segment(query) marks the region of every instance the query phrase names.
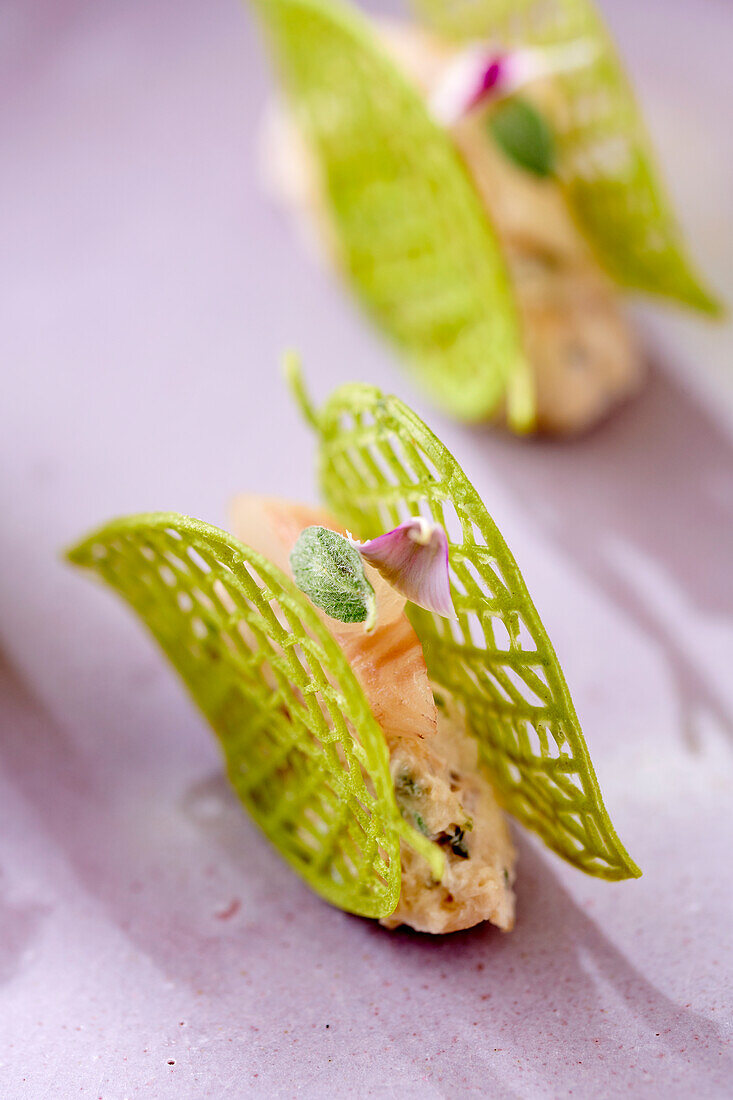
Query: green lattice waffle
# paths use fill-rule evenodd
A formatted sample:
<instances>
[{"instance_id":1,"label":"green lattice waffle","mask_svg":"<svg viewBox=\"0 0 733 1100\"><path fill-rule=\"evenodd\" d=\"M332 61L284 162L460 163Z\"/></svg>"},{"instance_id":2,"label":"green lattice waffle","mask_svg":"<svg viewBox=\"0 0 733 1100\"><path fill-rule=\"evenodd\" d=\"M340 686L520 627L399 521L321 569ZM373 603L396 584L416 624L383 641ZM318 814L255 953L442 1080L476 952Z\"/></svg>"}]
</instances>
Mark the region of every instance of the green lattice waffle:
<instances>
[{"instance_id":1,"label":"green lattice waffle","mask_svg":"<svg viewBox=\"0 0 733 1100\"><path fill-rule=\"evenodd\" d=\"M534 415L533 385L523 353L514 297L497 240L471 180L449 136L431 120L420 94L407 82L376 41L366 20L336 0L253 0L264 25L295 114L318 161L340 252L340 261L371 314L404 350L415 374L439 405L461 419L486 420L505 399L508 421L517 429L530 428Z\"/></svg>"},{"instance_id":2,"label":"green lattice waffle","mask_svg":"<svg viewBox=\"0 0 733 1100\"><path fill-rule=\"evenodd\" d=\"M430 26L445 37L462 41L480 38L504 45L554 46L584 40L596 49L593 63L555 77L563 94L565 111L555 122L559 175L577 220L594 247L598 260L621 285L671 298L708 313L718 313L721 309L692 269L684 251L679 228L660 183L641 116L611 40L591 0L411 0L415 8Z\"/></svg>"},{"instance_id":3,"label":"green lattice waffle","mask_svg":"<svg viewBox=\"0 0 733 1100\"><path fill-rule=\"evenodd\" d=\"M385 739L343 654L307 599L278 568L221 530L173 513L132 516L107 525L69 552L71 562L91 569L126 599L156 638L221 741L232 786L259 826L296 871L323 897L341 908L367 917L382 917L394 912L400 894L400 835L425 856L438 876L444 859L439 849L409 827L396 808Z\"/></svg>"},{"instance_id":4,"label":"green lattice waffle","mask_svg":"<svg viewBox=\"0 0 733 1100\"><path fill-rule=\"evenodd\" d=\"M106 525L69 552L69 561L94 571L129 602L162 647L221 741L233 787L260 827L294 869L323 897L341 908L372 918L393 913L401 893L400 838L421 854L439 879L445 858L439 848L409 826L397 808L384 735L339 645L304 594L274 565L225 532L181 515L160 513L128 517ZM479 498L455 460L420 419L399 400L362 385L342 386L319 413L308 404L299 375L293 374L295 392L319 438L319 466L324 495L335 517L362 538L372 537L419 512L441 524L449 535L452 600L459 617L456 623L407 604L440 703L449 697L461 710L505 807L569 862L597 877L620 880L640 873L620 843L608 816L562 672L513 558Z\"/></svg>"},{"instance_id":5,"label":"green lattice waffle","mask_svg":"<svg viewBox=\"0 0 733 1100\"><path fill-rule=\"evenodd\" d=\"M306 416L318 431L320 480L326 503L338 521L362 539L371 538L420 512L443 526L449 535L452 597L459 620L456 624L410 604L408 614L423 646L428 670L437 692L444 691L463 706L470 729L478 741L493 782L507 810L536 833L557 853L587 873L614 880L641 874L619 840L605 808L583 735L559 664L512 555L477 494L454 458L420 419L400 401L369 386L347 385L337 390L320 413L305 405Z\"/></svg>"}]
</instances>

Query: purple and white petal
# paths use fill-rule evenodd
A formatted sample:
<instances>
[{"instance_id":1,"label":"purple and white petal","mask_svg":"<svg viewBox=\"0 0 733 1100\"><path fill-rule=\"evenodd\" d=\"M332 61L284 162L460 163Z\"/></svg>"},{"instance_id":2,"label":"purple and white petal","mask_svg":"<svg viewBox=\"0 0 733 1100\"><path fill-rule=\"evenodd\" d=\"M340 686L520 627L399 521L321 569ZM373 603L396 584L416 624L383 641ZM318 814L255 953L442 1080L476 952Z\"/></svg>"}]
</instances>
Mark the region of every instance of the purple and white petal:
<instances>
[{"instance_id":1,"label":"purple and white petal","mask_svg":"<svg viewBox=\"0 0 733 1100\"><path fill-rule=\"evenodd\" d=\"M351 543L393 588L417 605L449 619L456 619L450 588L448 540L443 528L420 515L409 519L393 530L366 542L350 539Z\"/></svg>"},{"instance_id":2,"label":"purple and white petal","mask_svg":"<svg viewBox=\"0 0 733 1100\"><path fill-rule=\"evenodd\" d=\"M573 42L546 48L519 48L512 50L502 50L486 44L473 44L456 53L446 66L429 99L429 107L434 119L444 126L452 126L472 110L490 99L499 99L512 94L529 82L590 65L597 58L598 46L589 40L580 39Z\"/></svg>"},{"instance_id":3,"label":"purple and white petal","mask_svg":"<svg viewBox=\"0 0 733 1100\"><path fill-rule=\"evenodd\" d=\"M451 126L466 114L478 101L479 91L486 78L487 69L498 61L500 55L497 51L492 52L484 45L474 44L456 53L447 64L429 98L429 109L435 120L443 126Z\"/></svg>"}]
</instances>

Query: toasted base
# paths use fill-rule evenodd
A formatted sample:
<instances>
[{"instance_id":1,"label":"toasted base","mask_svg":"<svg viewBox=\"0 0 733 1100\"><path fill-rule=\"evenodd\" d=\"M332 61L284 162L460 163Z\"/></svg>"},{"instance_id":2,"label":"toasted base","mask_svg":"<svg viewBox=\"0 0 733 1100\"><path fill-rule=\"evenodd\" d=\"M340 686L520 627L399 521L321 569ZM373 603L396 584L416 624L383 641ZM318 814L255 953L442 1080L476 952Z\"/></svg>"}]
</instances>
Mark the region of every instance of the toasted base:
<instances>
[{"instance_id":1,"label":"toasted base","mask_svg":"<svg viewBox=\"0 0 733 1100\"><path fill-rule=\"evenodd\" d=\"M436 883L423 859L403 842L401 851L402 887L397 910L380 923L391 929L403 924L427 933L445 933L464 929L487 920L505 931L514 925L515 896L512 888L516 856L507 825L487 777L479 766L477 745L460 721L439 708L438 731L427 750L424 743L403 739L391 745L391 768L398 804L409 822L445 848L446 866L442 882Z\"/></svg>"}]
</instances>

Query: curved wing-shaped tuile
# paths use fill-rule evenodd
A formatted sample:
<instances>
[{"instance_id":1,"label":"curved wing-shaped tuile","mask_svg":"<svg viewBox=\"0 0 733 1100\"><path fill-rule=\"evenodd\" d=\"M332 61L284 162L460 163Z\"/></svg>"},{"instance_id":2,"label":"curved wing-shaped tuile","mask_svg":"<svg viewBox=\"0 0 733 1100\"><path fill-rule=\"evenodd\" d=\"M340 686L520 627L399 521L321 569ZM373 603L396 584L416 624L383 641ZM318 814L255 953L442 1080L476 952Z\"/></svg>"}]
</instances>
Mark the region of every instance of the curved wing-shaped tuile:
<instances>
[{"instance_id":1,"label":"curved wing-shaped tuile","mask_svg":"<svg viewBox=\"0 0 733 1100\"><path fill-rule=\"evenodd\" d=\"M523 353L513 293L495 235L468 174L448 135L431 120L424 102L377 43L366 20L338 0L252 0L265 27L295 115L317 159L344 266L366 306L389 335L406 351L414 372L438 404L456 416L468 420L487 419L505 399L509 423L518 430L531 427L534 415L533 383Z\"/></svg>"},{"instance_id":2,"label":"curved wing-shaped tuile","mask_svg":"<svg viewBox=\"0 0 733 1100\"><path fill-rule=\"evenodd\" d=\"M109 523L68 553L72 563L90 568L127 600L160 644L221 741L232 785L252 816L284 858L324 898L343 909L368 917L387 917L397 906L401 881L399 837L406 829L396 805L384 737L340 648L305 597L279 569L223 531L178 514L136 515Z\"/></svg>"},{"instance_id":3,"label":"curved wing-shaped tuile","mask_svg":"<svg viewBox=\"0 0 733 1100\"><path fill-rule=\"evenodd\" d=\"M320 479L327 504L339 521L363 538L369 538L419 512L444 527L449 537L452 596L459 622L454 623L410 604L408 614L422 643L432 682L461 704L505 807L560 855L588 873L608 879L636 878L640 873L619 840L608 816L562 671L512 555L477 494L454 458L422 421L402 402L365 385L339 387L314 421L320 436Z\"/></svg>"},{"instance_id":4,"label":"curved wing-shaped tuile","mask_svg":"<svg viewBox=\"0 0 733 1100\"><path fill-rule=\"evenodd\" d=\"M720 307L693 270L685 254L679 227L660 183L644 124L612 41L591 0L411 0L415 9L432 28L449 38L460 40L482 39L506 45L555 46L576 42L588 43L589 64L554 77L563 95L562 109L553 120L558 152L557 169L571 206L604 268L623 286L668 297L710 314L720 313Z\"/></svg>"}]
</instances>

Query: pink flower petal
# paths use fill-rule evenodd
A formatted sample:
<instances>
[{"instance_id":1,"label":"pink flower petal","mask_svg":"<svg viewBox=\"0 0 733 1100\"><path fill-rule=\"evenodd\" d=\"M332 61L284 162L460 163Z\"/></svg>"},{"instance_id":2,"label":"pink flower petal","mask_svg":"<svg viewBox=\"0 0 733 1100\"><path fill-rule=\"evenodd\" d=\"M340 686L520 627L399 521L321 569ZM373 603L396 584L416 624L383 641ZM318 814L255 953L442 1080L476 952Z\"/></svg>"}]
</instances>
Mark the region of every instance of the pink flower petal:
<instances>
[{"instance_id":1,"label":"pink flower petal","mask_svg":"<svg viewBox=\"0 0 733 1100\"><path fill-rule=\"evenodd\" d=\"M352 544L369 563L399 592L416 605L447 618L456 619L450 588L448 542L444 529L421 516L417 516L406 521L393 530L364 543L351 539Z\"/></svg>"},{"instance_id":2,"label":"pink flower petal","mask_svg":"<svg viewBox=\"0 0 733 1100\"><path fill-rule=\"evenodd\" d=\"M475 108L489 99L496 99L510 95L532 81L587 66L597 57L597 45L589 40L580 39L566 44L543 48L519 48L512 50L502 50L486 44L473 44L457 52L448 63L430 97L430 108L434 118L444 126L451 126Z\"/></svg>"}]
</instances>

